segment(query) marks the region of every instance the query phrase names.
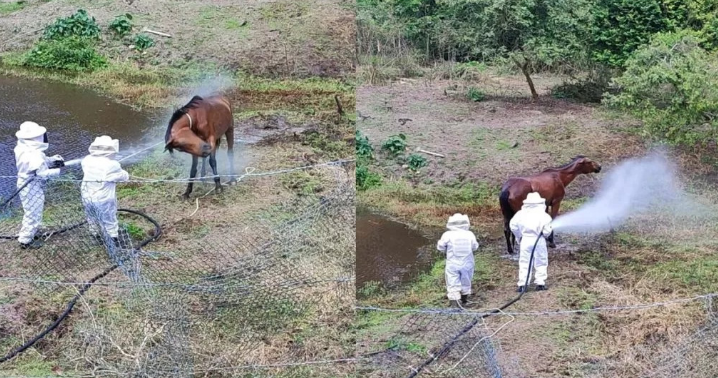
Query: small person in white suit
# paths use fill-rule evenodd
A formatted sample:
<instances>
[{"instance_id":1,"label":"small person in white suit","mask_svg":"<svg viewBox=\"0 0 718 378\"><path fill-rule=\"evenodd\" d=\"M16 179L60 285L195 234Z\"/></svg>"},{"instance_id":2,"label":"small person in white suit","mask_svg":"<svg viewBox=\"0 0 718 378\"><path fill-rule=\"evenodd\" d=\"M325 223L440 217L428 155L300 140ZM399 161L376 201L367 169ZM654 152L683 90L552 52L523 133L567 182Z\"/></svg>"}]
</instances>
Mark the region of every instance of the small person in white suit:
<instances>
[{"instance_id":1,"label":"small person in white suit","mask_svg":"<svg viewBox=\"0 0 718 378\"><path fill-rule=\"evenodd\" d=\"M81 193L90 231L95 239L99 241L104 240L103 232L112 238L115 245L119 247L116 192L116 182L129 181L129 175L115 159L119 151L119 141L108 136L102 136L96 138L89 148L90 155L83 158L81 164L84 175L81 187Z\"/></svg>"},{"instance_id":2,"label":"small person in white suit","mask_svg":"<svg viewBox=\"0 0 718 378\"><path fill-rule=\"evenodd\" d=\"M471 288L474 269L474 257L473 253L478 249L479 245L477 240L473 232L469 231L469 219L467 215L457 213L451 216L447 223L447 227L448 231L444 232L437 244L437 249L447 254L445 272L448 298L451 307L461 307L457 301L461 300L461 304L466 304L468 300L468 296L472 293Z\"/></svg>"},{"instance_id":3,"label":"small person in white suit","mask_svg":"<svg viewBox=\"0 0 718 378\"><path fill-rule=\"evenodd\" d=\"M16 184L19 191L19 195L24 213L21 229L18 236L18 241L22 249L36 249L42 245L34 239L41 224L45 199L44 191L46 179L60 175L60 168L64 166L63 158L59 155L47 157L44 152L48 149L49 145L45 128L33 122L23 122L16 134L18 141L14 151L18 176Z\"/></svg>"},{"instance_id":4,"label":"small person in white suit","mask_svg":"<svg viewBox=\"0 0 718 378\"><path fill-rule=\"evenodd\" d=\"M552 233L551 223L553 219L546 212L545 199L536 192L531 192L523 202L522 209L514 215L509 225L517 240L520 240L519 273L517 287L517 292L523 292L527 290L526 284L532 250L535 246L533 265L533 269L537 291L546 290L547 269L548 265L548 254L546 244L546 237Z\"/></svg>"}]
</instances>

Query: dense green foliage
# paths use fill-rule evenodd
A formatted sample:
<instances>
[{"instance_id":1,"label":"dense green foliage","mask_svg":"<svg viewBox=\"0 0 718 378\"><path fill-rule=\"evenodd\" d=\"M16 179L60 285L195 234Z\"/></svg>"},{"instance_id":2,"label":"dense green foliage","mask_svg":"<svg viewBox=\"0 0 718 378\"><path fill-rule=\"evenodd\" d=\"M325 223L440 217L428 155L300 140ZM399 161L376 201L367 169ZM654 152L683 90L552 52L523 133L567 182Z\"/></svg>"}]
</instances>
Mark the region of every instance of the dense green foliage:
<instances>
[{"instance_id":1,"label":"dense green foliage","mask_svg":"<svg viewBox=\"0 0 718 378\"><path fill-rule=\"evenodd\" d=\"M133 43L135 47L135 49L139 51L143 51L151 47L155 44L153 39L147 35L145 34L139 34L135 36Z\"/></svg>"},{"instance_id":2,"label":"dense green foliage","mask_svg":"<svg viewBox=\"0 0 718 378\"><path fill-rule=\"evenodd\" d=\"M397 156L403 152L404 152L407 146L406 141L406 136L403 134L394 135L389 137L382 145L382 150L386 151L393 156Z\"/></svg>"},{"instance_id":3,"label":"dense green foliage","mask_svg":"<svg viewBox=\"0 0 718 378\"><path fill-rule=\"evenodd\" d=\"M625 73L614 81L620 86L620 94L606 97L608 104L631 112L643 120L646 135L677 144L695 145L715 141L718 129L718 59L701 47L702 42L696 31L680 31L675 33L657 33L649 45L638 50L627 60Z\"/></svg>"},{"instance_id":4,"label":"dense green foliage","mask_svg":"<svg viewBox=\"0 0 718 378\"><path fill-rule=\"evenodd\" d=\"M95 51L93 42L85 38L72 36L56 40L47 40L39 41L24 57L23 64L29 66L50 69L77 71L82 71L91 70L103 67L107 65L105 58L100 55Z\"/></svg>"},{"instance_id":5,"label":"dense green foliage","mask_svg":"<svg viewBox=\"0 0 718 378\"><path fill-rule=\"evenodd\" d=\"M127 14L116 16L110 24L109 28L116 36L123 37L131 32L133 26L132 21L132 15L128 13Z\"/></svg>"},{"instance_id":6,"label":"dense green foliage","mask_svg":"<svg viewBox=\"0 0 718 378\"><path fill-rule=\"evenodd\" d=\"M96 39L100 39L100 29L94 17L89 16L85 10L79 9L76 13L68 17L58 18L54 23L47 26L44 31L43 39L48 40L56 40L73 36L85 38Z\"/></svg>"},{"instance_id":7,"label":"dense green foliage","mask_svg":"<svg viewBox=\"0 0 718 378\"><path fill-rule=\"evenodd\" d=\"M368 138L358 130L355 131L355 144L357 161L356 178L356 182L358 190L365 190L374 186L380 185L381 181L381 176L369 169L369 165L374 158L373 155L374 148L370 143Z\"/></svg>"}]
</instances>

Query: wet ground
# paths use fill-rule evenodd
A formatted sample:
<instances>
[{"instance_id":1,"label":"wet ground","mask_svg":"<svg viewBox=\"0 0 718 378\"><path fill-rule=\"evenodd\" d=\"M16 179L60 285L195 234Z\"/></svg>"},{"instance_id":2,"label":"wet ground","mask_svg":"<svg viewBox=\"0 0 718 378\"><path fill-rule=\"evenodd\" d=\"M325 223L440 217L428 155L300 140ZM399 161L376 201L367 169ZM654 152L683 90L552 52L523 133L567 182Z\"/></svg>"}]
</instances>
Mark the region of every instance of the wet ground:
<instances>
[{"instance_id":1,"label":"wet ground","mask_svg":"<svg viewBox=\"0 0 718 378\"><path fill-rule=\"evenodd\" d=\"M420 232L400 223L362 209L358 208L356 226L356 284L359 289L370 281L377 281L388 287L395 286L409 281L430 266L432 261L433 243Z\"/></svg>"}]
</instances>

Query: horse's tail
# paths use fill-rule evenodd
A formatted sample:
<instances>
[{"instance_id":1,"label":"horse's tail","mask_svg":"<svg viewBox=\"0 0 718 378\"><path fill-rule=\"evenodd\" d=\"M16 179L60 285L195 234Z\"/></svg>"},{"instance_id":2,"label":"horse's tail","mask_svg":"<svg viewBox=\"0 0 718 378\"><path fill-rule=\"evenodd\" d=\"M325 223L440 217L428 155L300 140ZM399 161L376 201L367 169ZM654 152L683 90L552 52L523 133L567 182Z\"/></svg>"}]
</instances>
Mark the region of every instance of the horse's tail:
<instances>
[{"instance_id":1,"label":"horse's tail","mask_svg":"<svg viewBox=\"0 0 718 378\"><path fill-rule=\"evenodd\" d=\"M510 192L508 188L504 187L501 191L499 197L499 201L503 217L505 222L509 222L510 220L515 214L509 202Z\"/></svg>"}]
</instances>

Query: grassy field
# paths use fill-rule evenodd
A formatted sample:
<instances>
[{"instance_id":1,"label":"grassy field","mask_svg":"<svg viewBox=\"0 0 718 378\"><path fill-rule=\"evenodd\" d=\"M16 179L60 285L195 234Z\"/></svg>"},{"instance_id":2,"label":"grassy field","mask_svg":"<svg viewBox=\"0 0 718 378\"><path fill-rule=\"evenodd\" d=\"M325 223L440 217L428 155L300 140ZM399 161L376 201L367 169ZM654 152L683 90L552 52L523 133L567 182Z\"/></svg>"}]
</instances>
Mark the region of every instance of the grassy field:
<instances>
[{"instance_id":1,"label":"grassy field","mask_svg":"<svg viewBox=\"0 0 718 378\"><path fill-rule=\"evenodd\" d=\"M374 147L375 160L369 163L368 170L381 177L381 183L358 193L358 203L426 229L443 229L447 217L456 212L468 213L481 245L476 257L474 288L477 298L470 307L477 310L494 308L515 297L516 263L500 257L506 253L498 195L501 184L510 176L527 174L567 163L574 155L583 154L603 165L604 172L623 159L643 154L651 146L640 138L635 121L597 106L583 105L549 97L549 89L561 81L560 77L534 75L534 80L543 97L533 103L520 77L485 67L469 76L450 79L430 70L423 77L373 84L367 82L358 88L357 100L360 117L357 126ZM558 247L549 252L549 292L531 292L509 310L518 312L567 310L657 302L712 292L718 287L718 278L712 272L718 230L711 215L637 217L611 234L582 237L556 235ZM504 328L498 328L510 318L499 315L486 325L503 349L498 358L508 376L557 377L635 376L656 369L659 353L669 351L706 321L706 308L702 300L651 309L548 316L519 316ZM435 267L401 290L388 291L373 287L374 295L360 301L362 305L386 307L446 307L443 260L438 257ZM714 209L715 195L709 186L717 167L698 151L673 151L685 187L705 209ZM358 323L359 340L388 340L397 331L389 326L396 314L365 312ZM602 174L579 177L571 184L561 210L567 212L577 208L595 193ZM405 134L406 151L397 157L381 146L398 134ZM409 154L423 155L428 165L417 170L407 168ZM708 374L708 363L694 362L696 371ZM442 154L444 158L416 152L416 148Z\"/></svg>"},{"instance_id":2,"label":"grassy field","mask_svg":"<svg viewBox=\"0 0 718 378\"><path fill-rule=\"evenodd\" d=\"M130 183L117 186L119 206L142 211L160 222L164 236L148 246L142 271L151 281L206 285L208 292L188 292L177 289L151 289L130 286L124 273L116 269L79 301L72 315L52 334L16 359L0 366L0 375L43 376L88 374L119 375L140 369L169 368L177 364L151 355L168 356L179 346L187 346L197 376L350 376L352 364L314 365L284 368L249 369L237 367L338 359L353 355L354 340L350 330L354 289L340 280L352 275L349 262L354 262L352 164L342 167L322 167L264 177L246 177L220 194L210 192L214 184L196 184L191 200L180 200L185 183ZM232 101L239 144L235 144L235 166L238 174L286 169L353 157L355 94L353 79L353 14L347 2L252 1L241 6L231 2L102 2L55 0L51 1L0 2L0 38L6 41L0 48L0 74L81 85L138 109L171 108L182 105L199 90L221 89ZM58 237L54 235L41 250L18 254L14 243L2 242L1 277L29 278L35 282L11 280L0 283L0 351L5 352L21 344L55 319L77 290L72 286L41 283L36 280L82 282L97 274L110 263L104 249L87 244L82 230ZM38 39L44 27L58 17L68 16L80 8L87 10L104 30L114 16L131 12L135 26L132 36L145 28L173 34L171 38L152 36L156 44L142 53L130 49L131 40L103 36L97 50L108 58L108 67L81 74L30 69L21 65L23 56ZM181 152L170 156L159 148L127 168L134 180L185 178L189 172L189 157ZM83 220L76 187L67 184L49 194L44 219L48 226ZM120 214L120 220L135 240L143 239L153 228L141 218ZM162 320L170 314L189 320L190 330L178 330L177 322ZM209 283L236 264L244 264L243 275L231 275ZM16 232L17 216L0 221L2 232ZM224 147L218 151L219 173L228 173ZM301 219L283 229L276 228L300 215ZM210 290L237 290L220 296ZM176 313L164 306L183 305Z\"/></svg>"}]
</instances>

